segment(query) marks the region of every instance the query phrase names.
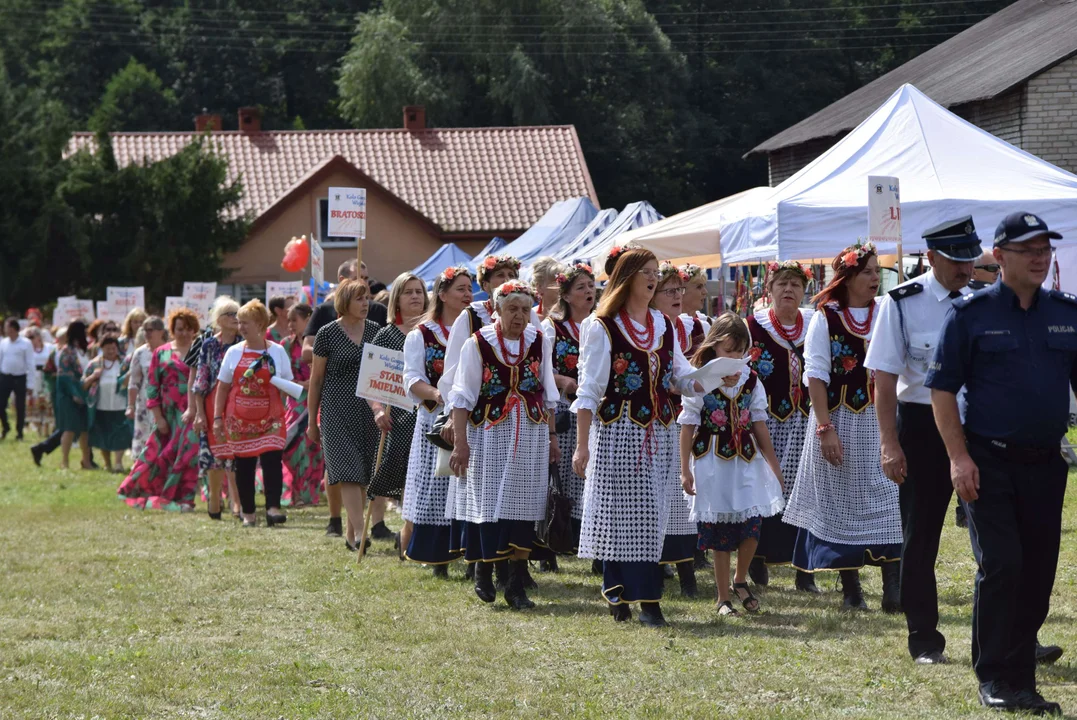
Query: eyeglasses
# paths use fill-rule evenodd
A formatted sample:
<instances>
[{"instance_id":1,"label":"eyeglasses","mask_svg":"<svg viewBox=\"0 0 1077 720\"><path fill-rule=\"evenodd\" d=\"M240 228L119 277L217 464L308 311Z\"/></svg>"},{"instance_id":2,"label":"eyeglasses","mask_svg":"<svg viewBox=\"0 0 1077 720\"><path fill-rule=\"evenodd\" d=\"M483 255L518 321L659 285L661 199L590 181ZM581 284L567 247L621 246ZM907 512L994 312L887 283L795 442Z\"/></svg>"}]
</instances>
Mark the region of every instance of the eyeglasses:
<instances>
[{"instance_id":1,"label":"eyeglasses","mask_svg":"<svg viewBox=\"0 0 1077 720\"><path fill-rule=\"evenodd\" d=\"M999 272L1000 268L1000 264L989 264L985 265L979 265L975 266L975 269L984 270L991 273L995 273Z\"/></svg>"},{"instance_id":2,"label":"eyeglasses","mask_svg":"<svg viewBox=\"0 0 1077 720\"><path fill-rule=\"evenodd\" d=\"M659 272L656 270L643 269L638 271L638 273L650 279L655 280L659 277Z\"/></svg>"},{"instance_id":3,"label":"eyeglasses","mask_svg":"<svg viewBox=\"0 0 1077 720\"><path fill-rule=\"evenodd\" d=\"M225 312L219 314L219 317L227 317L236 318L238 314L237 312Z\"/></svg>"},{"instance_id":4,"label":"eyeglasses","mask_svg":"<svg viewBox=\"0 0 1077 720\"><path fill-rule=\"evenodd\" d=\"M686 292L686 288L682 287L675 288L669 288L658 291L670 298L675 298L679 296L683 296Z\"/></svg>"},{"instance_id":5,"label":"eyeglasses","mask_svg":"<svg viewBox=\"0 0 1077 720\"><path fill-rule=\"evenodd\" d=\"M1048 257L1057 249L1051 245L1042 247L1019 249L1006 246L998 248L1004 251L1019 255L1027 255L1035 258Z\"/></svg>"}]
</instances>

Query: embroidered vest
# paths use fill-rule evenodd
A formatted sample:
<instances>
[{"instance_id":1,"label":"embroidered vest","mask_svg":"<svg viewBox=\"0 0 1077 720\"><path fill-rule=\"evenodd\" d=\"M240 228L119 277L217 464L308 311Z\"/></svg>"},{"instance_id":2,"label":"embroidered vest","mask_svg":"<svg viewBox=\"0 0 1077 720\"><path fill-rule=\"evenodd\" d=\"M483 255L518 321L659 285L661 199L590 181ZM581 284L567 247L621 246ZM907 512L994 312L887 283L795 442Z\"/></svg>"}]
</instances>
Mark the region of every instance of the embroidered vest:
<instances>
[{"instance_id":1,"label":"embroidered vest","mask_svg":"<svg viewBox=\"0 0 1077 720\"><path fill-rule=\"evenodd\" d=\"M476 426L488 421L488 427L493 427L512 415L511 408L518 403L531 421L541 424L548 421L541 370L543 343L543 337L540 331L529 348L522 362L516 366L508 366L499 359L490 343L480 334L475 335L482 362L482 383L477 403L470 416L471 423Z\"/></svg>"},{"instance_id":2,"label":"embroidered vest","mask_svg":"<svg viewBox=\"0 0 1077 720\"><path fill-rule=\"evenodd\" d=\"M445 346L433 331L423 323L419 325L420 332L423 339L425 364L425 372L430 384L436 387L444 371ZM424 400L421 405L431 413L437 408L437 404L430 400Z\"/></svg>"},{"instance_id":3,"label":"embroidered vest","mask_svg":"<svg viewBox=\"0 0 1077 720\"><path fill-rule=\"evenodd\" d=\"M810 397L802 382L804 368L803 343L796 345L792 353L758 322L753 315L749 315L747 322L752 340L750 368L759 376L767 393L769 414L779 421L786 421L797 409L806 417L810 408ZM793 371L792 362L797 362L797 372Z\"/></svg>"},{"instance_id":4,"label":"embroidered vest","mask_svg":"<svg viewBox=\"0 0 1077 720\"><path fill-rule=\"evenodd\" d=\"M695 458L702 458L712 447L715 455L724 460L740 457L750 462L756 453L751 427L750 409L752 393L758 383L758 376L753 371L732 400L717 388L703 397L704 407L693 440L692 451Z\"/></svg>"},{"instance_id":5,"label":"embroidered vest","mask_svg":"<svg viewBox=\"0 0 1077 720\"><path fill-rule=\"evenodd\" d=\"M657 348L650 352L640 350L628 340L612 318L599 318L609 336L611 347L611 368L607 386L597 414L604 424L610 424L626 413L633 422L642 427L648 427L655 418L667 427L675 418L673 401L671 397L674 332L672 323L667 320L666 329Z\"/></svg>"},{"instance_id":6,"label":"embroidered vest","mask_svg":"<svg viewBox=\"0 0 1077 720\"><path fill-rule=\"evenodd\" d=\"M555 340L553 360L555 374L578 380L578 363L580 351L579 341L574 337L565 325L565 321L553 322L555 333Z\"/></svg>"},{"instance_id":7,"label":"embroidered vest","mask_svg":"<svg viewBox=\"0 0 1077 720\"><path fill-rule=\"evenodd\" d=\"M864 368L868 342L862 337L849 330L845 324L840 313L829 307L825 307L831 350L830 383L828 387L828 401L830 412L844 405L857 414L874 403L874 372Z\"/></svg>"},{"instance_id":8,"label":"embroidered vest","mask_svg":"<svg viewBox=\"0 0 1077 720\"><path fill-rule=\"evenodd\" d=\"M484 325L483 321L476 310L469 305L466 309L469 318L471 334L473 335L479 331Z\"/></svg>"},{"instance_id":9,"label":"embroidered vest","mask_svg":"<svg viewBox=\"0 0 1077 720\"><path fill-rule=\"evenodd\" d=\"M685 339L687 344L682 346L682 351L686 358L690 358L694 349L698 347L705 337L702 324L698 317L693 317L691 329L687 331ZM673 405L675 417L679 416L682 406L682 396L678 393L671 393L671 401ZM678 317L673 321L678 329L677 334L677 340L680 345L680 333L681 319Z\"/></svg>"}]
</instances>

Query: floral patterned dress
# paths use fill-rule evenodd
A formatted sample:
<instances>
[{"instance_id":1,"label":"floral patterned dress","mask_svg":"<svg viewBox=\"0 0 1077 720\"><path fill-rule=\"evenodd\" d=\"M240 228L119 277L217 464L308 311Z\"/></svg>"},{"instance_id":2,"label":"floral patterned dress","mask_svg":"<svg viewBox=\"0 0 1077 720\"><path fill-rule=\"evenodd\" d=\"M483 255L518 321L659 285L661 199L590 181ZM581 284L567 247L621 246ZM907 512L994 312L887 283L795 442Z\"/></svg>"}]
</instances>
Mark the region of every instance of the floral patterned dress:
<instances>
[{"instance_id":1,"label":"floral patterned dress","mask_svg":"<svg viewBox=\"0 0 1077 720\"><path fill-rule=\"evenodd\" d=\"M169 426L169 434L152 433L129 475L118 488L118 496L131 507L173 510L189 510L193 508L198 480L198 462L199 440L192 423L184 424L180 420L188 405L187 395L189 369L183 362L183 356L173 349L172 343L166 343L152 354L147 381L147 409L160 408Z\"/></svg>"},{"instance_id":2,"label":"floral patterned dress","mask_svg":"<svg viewBox=\"0 0 1077 720\"><path fill-rule=\"evenodd\" d=\"M283 483L282 506L317 505L320 500L320 487L324 476L325 466L320 444L311 443L305 431L308 425L307 408L307 394L305 390L298 400L288 397L286 409L287 437L291 441L283 453ZM302 342L294 336L285 340L284 347L291 359L293 379L300 383L309 381L311 370L310 365L301 361Z\"/></svg>"},{"instance_id":3,"label":"floral patterned dress","mask_svg":"<svg viewBox=\"0 0 1077 720\"><path fill-rule=\"evenodd\" d=\"M240 340L238 335L227 346L217 337L207 337L201 346L194 384L193 391L206 405L206 418L211 422L214 415L215 392L217 385L217 378L226 350ZM234 470L234 459L216 459L211 449L207 432L200 432L199 437L199 481L201 496L204 502L208 502L208 470ZM227 488L222 486L222 499L227 499Z\"/></svg>"}]
</instances>

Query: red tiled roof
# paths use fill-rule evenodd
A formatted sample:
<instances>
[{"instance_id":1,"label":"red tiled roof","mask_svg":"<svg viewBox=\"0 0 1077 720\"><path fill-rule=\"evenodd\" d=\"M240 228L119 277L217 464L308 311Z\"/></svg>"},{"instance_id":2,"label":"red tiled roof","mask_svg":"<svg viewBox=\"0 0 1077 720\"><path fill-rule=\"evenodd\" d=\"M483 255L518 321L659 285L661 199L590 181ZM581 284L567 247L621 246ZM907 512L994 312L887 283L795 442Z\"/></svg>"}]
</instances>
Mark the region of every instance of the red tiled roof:
<instances>
[{"instance_id":1,"label":"red tiled roof","mask_svg":"<svg viewBox=\"0 0 1077 720\"><path fill-rule=\"evenodd\" d=\"M574 126L544 126L497 128L461 128L318 131L213 132L210 137L214 149L229 160L230 178L241 177L244 193L241 209L259 217L319 166L338 154L448 233L526 230L555 202L583 195L599 205ZM121 166L138 161L155 161L176 153L197 137L194 132L112 133L115 156ZM76 133L68 149L72 151L93 147L92 133Z\"/></svg>"}]
</instances>

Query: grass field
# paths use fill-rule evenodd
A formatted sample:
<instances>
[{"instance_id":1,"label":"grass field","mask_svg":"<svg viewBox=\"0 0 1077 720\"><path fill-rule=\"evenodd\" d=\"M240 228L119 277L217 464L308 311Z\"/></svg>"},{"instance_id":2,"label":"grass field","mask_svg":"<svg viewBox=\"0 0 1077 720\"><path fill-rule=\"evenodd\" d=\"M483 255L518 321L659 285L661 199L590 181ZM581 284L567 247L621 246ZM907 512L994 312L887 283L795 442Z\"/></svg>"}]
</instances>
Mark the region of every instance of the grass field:
<instances>
[{"instance_id":1,"label":"grass field","mask_svg":"<svg viewBox=\"0 0 1077 720\"><path fill-rule=\"evenodd\" d=\"M864 571L871 612L849 616L837 611L836 577L820 576L826 595L814 598L791 591L791 571L773 571L771 588L762 592L763 614L722 622L714 613L712 577L701 576L701 599L684 601L671 581L663 607L672 627L661 632L612 622L598 596L598 583L583 560L564 562L559 576L538 576L537 609L521 613L479 602L455 565L448 581L434 579L428 569L398 563L389 544L379 543L359 568L340 540L323 537L326 513L322 507L291 512L286 528L243 530L233 521L212 522L203 511L184 515L131 510L114 498L118 478L99 472L59 472L56 454L40 470L31 463L27 443L0 442L0 718L401 718L406 717L949 718L990 716L977 705L969 652L972 562L966 533L949 524L945 531L939 570L942 621L952 665L917 668L906 655L904 619L879 612L879 571ZM1052 611L1040 638L1067 648L1060 664L1040 671L1041 691L1077 715L1077 535L1077 485L1071 483L1062 552Z\"/></svg>"}]
</instances>

